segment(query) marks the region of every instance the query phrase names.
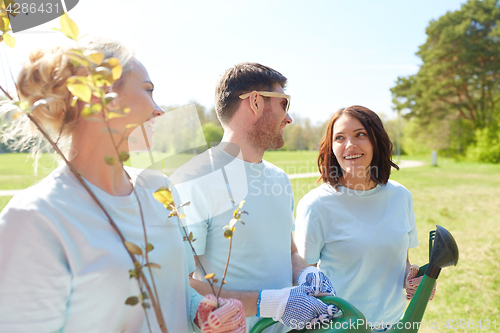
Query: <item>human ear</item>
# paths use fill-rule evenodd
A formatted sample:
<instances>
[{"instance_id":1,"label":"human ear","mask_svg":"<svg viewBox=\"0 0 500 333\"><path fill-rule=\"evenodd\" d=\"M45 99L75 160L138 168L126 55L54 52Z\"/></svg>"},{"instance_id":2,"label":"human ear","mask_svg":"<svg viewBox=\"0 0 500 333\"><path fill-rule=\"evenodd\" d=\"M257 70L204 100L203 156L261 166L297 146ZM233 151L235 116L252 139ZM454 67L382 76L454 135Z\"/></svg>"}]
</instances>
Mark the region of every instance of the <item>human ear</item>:
<instances>
[{"instance_id":1,"label":"human ear","mask_svg":"<svg viewBox=\"0 0 500 333\"><path fill-rule=\"evenodd\" d=\"M256 92L258 91L252 91L252 92L249 97L249 102L250 108L255 115L258 115L260 111L263 106L262 103L262 99L259 99L260 95Z\"/></svg>"}]
</instances>

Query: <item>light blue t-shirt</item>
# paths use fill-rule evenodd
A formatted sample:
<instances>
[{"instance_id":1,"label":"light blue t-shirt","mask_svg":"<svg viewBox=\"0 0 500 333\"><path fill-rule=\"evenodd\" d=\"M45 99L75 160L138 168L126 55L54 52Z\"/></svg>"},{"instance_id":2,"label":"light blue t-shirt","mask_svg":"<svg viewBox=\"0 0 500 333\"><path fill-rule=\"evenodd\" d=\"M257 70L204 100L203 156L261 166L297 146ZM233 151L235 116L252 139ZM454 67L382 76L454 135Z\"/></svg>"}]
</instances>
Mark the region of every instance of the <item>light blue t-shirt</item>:
<instances>
[{"instance_id":1,"label":"light blue t-shirt","mask_svg":"<svg viewBox=\"0 0 500 333\"><path fill-rule=\"evenodd\" d=\"M40 183L16 195L0 214L0 301L0 332L49 332L61 330L67 332L149 332L142 305L129 306L125 304L125 300L140 293L137 280L129 278L129 270L133 269L133 264L119 237L102 211L65 165L54 171ZM156 178L137 169L125 168L135 184L135 189L140 201L149 243L155 247L148 255L150 261L160 265L162 269L152 268L164 319L169 332L191 333L193 329L190 316L196 309L200 300L189 287L188 272L193 265L192 256L186 257L186 243L182 240L177 219L167 218L169 213L153 196L153 192L161 186L169 186L168 180L160 173ZM137 197L132 193L126 196L112 196L94 185L87 183L111 216L126 239L145 248L144 233ZM153 331L158 332L159 328L153 309L149 307L147 313ZM144 269L144 274L150 279L149 271Z\"/></svg>"},{"instance_id":2,"label":"light blue t-shirt","mask_svg":"<svg viewBox=\"0 0 500 333\"><path fill-rule=\"evenodd\" d=\"M171 177L183 202L190 201L190 205L183 208L188 227L196 239L193 244L201 262L207 273L215 273L217 278L221 279L225 268L229 246L229 240L223 236L224 228L233 217L235 206L231 201L231 197L237 204L245 199L243 210L249 215L241 215L245 225L238 223L233 238L231 255L224 290L259 291L263 289L279 289L292 286L291 243L291 235L294 225L293 211L294 203L293 194L290 181L284 171L265 161L255 164L245 162L228 154L221 149L214 148L194 158ZM264 332L286 332L291 330L280 323ZM247 321L247 332L261 318L249 317ZM193 276L204 282L204 276L199 266Z\"/></svg>"},{"instance_id":3,"label":"light blue t-shirt","mask_svg":"<svg viewBox=\"0 0 500 333\"><path fill-rule=\"evenodd\" d=\"M407 250L418 245L417 234L411 193L403 186L391 180L384 186L378 185L369 191L355 191L339 185L337 192L331 185L324 184L309 192L298 204L295 240L300 254L310 264L318 263L318 267L330 278L338 296L350 302L364 314L368 322L374 324L382 321L386 324L397 322L401 317L406 305L406 301L403 284L407 258Z\"/></svg>"}]
</instances>

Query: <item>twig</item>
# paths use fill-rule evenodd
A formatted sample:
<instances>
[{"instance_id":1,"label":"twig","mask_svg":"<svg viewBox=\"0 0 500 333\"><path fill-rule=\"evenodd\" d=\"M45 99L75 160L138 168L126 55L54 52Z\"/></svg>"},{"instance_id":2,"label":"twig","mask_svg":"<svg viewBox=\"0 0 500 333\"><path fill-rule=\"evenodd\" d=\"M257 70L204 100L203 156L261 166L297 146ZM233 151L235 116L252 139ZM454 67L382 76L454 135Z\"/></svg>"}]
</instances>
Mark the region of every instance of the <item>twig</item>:
<instances>
[{"instance_id":1,"label":"twig","mask_svg":"<svg viewBox=\"0 0 500 333\"><path fill-rule=\"evenodd\" d=\"M8 92L4 90L4 89L0 84L0 90L2 90L2 91L10 100L14 100L8 93Z\"/></svg>"},{"instance_id":2,"label":"twig","mask_svg":"<svg viewBox=\"0 0 500 333\"><path fill-rule=\"evenodd\" d=\"M218 293L217 298L217 303L220 296L221 291L225 281L225 278L227 271L229 263L231 251L232 245L232 241L233 237L231 237L230 240L228 254L227 260L224 272L222 278L221 282L221 286Z\"/></svg>"}]
</instances>

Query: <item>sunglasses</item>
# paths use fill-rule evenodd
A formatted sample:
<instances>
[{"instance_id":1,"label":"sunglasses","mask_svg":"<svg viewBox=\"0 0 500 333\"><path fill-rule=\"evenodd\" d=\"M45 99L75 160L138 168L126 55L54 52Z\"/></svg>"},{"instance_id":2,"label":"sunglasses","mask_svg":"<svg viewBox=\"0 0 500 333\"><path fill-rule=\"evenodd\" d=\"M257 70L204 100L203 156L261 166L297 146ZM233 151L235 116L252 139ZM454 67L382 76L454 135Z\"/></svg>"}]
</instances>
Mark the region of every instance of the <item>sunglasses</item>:
<instances>
[{"instance_id":1,"label":"sunglasses","mask_svg":"<svg viewBox=\"0 0 500 333\"><path fill-rule=\"evenodd\" d=\"M266 97L272 97L285 98L287 101L287 103L285 107L285 111L287 114L290 106L291 97L292 96L281 93L276 92L256 91L259 95ZM247 98L251 95L252 92L248 93L246 93L239 96L239 98L243 100Z\"/></svg>"}]
</instances>

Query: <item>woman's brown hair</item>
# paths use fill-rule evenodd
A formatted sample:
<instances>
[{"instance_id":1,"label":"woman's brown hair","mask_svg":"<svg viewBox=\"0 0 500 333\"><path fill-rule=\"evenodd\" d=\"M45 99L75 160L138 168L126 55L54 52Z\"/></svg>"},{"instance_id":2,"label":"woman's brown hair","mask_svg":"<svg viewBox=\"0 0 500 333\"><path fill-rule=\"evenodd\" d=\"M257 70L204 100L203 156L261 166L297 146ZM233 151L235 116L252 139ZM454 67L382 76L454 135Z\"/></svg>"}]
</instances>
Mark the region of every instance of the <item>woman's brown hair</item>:
<instances>
[{"instance_id":1,"label":"woman's brown hair","mask_svg":"<svg viewBox=\"0 0 500 333\"><path fill-rule=\"evenodd\" d=\"M321 175L318 181L322 180L336 188L339 183L339 179L343 176L343 171L333 152L333 128L336 121L343 116L355 118L361 123L367 132L373 147L373 158L370 165L369 174L370 178L374 183L384 185L388 182L390 176L391 166L399 170L399 168L392 160L392 150L393 146L385 129L381 120L375 112L363 106L354 105L347 108L343 108L337 111L331 118L327 126L326 132L319 144L319 154L317 164Z\"/></svg>"}]
</instances>

